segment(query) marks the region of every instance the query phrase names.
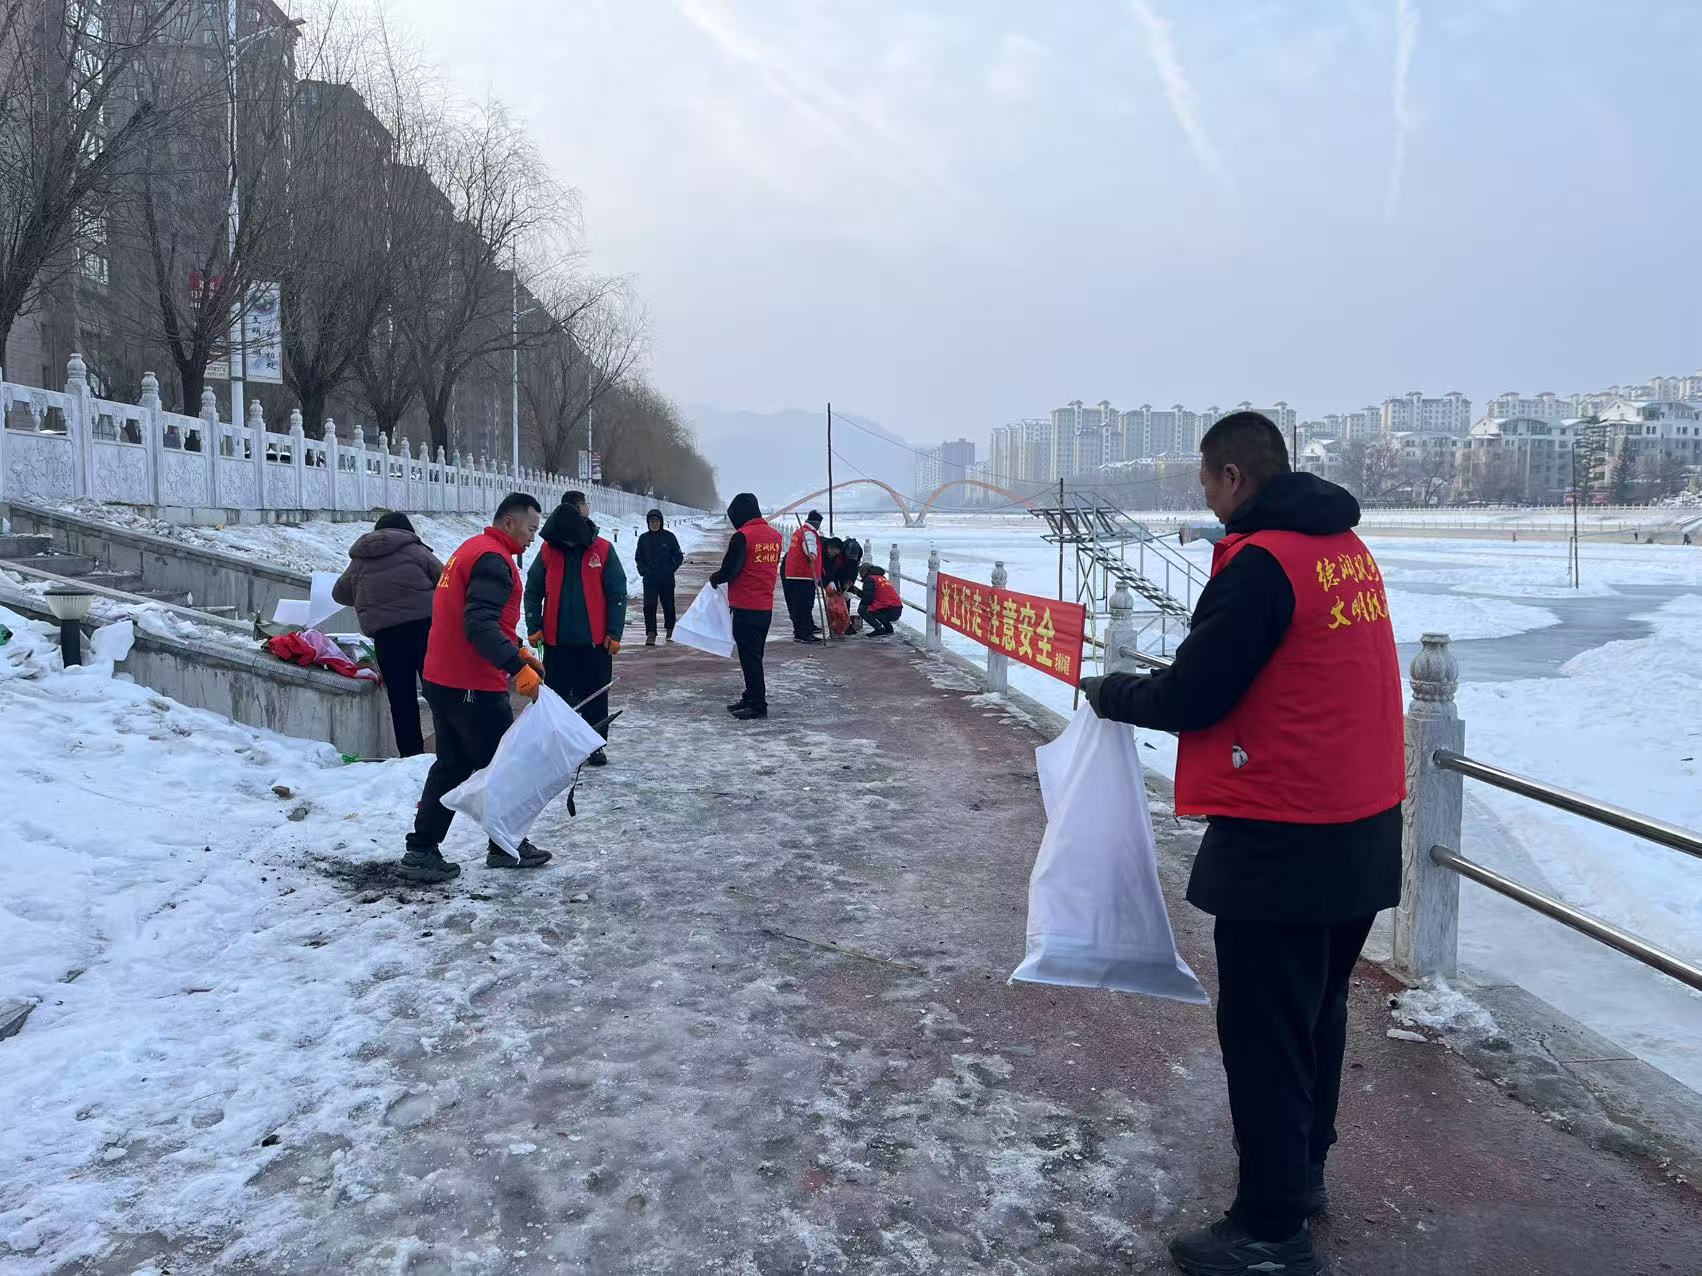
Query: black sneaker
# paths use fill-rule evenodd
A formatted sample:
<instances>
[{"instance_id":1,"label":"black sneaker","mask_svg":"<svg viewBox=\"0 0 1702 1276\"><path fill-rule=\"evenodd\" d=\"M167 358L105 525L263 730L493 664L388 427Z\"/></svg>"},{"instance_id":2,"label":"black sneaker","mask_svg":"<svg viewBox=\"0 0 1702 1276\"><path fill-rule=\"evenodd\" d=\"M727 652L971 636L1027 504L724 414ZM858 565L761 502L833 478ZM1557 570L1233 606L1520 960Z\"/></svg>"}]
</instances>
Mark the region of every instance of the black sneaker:
<instances>
[{"instance_id":1,"label":"black sneaker","mask_svg":"<svg viewBox=\"0 0 1702 1276\"><path fill-rule=\"evenodd\" d=\"M603 748L599 748L587 757L585 765L596 767L603 767L608 765L609 761Z\"/></svg>"},{"instance_id":2,"label":"black sneaker","mask_svg":"<svg viewBox=\"0 0 1702 1276\"><path fill-rule=\"evenodd\" d=\"M450 881L461 873L460 865L445 860L436 846L422 848L409 847L395 869L397 876L411 882L426 883L440 883Z\"/></svg>"},{"instance_id":3,"label":"black sneaker","mask_svg":"<svg viewBox=\"0 0 1702 1276\"><path fill-rule=\"evenodd\" d=\"M822 643L822 638L816 634L802 636L795 636L793 640L795 642L808 645L817 645Z\"/></svg>"},{"instance_id":4,"label":"black sneaker","mask_svg":"<svg viewBox=\"0 0 1702 1276\"><path fill-rule=\"evenodd\" d=\"M657 646L657 635L654 633L647 633L644 646L651 647Z\"/></svg>"},{"instance_id":5,"label":"black sneaker","mask_svg":"<svg viewBox=\"0 0 1702 1276\"><path fill-rule=\"evenodd\" d=\"M1208 1228L1175 1238L1170 1242L1169 1251L1176 1265L1191 1276L1316 1276L1322 1269L1313 1247L1309 1230L1303 1226L1294 1236L1282 1241L1263 1241L1255 1239L1233 1218L1226 1216Z\"/></svg>"},{"instance_id":6,"label":"black sneaker","mask_svg":"<svg viewBox=\"0 0 1702 1276\"><path fill-rule=\"evenodd\" d=\"M487 868L531 869L540 867L549 862L553 857L551 852L537 848L528 839L521 842L518 857L510 855L493 842L488 844L485 864Z\"/></svg>"},{"instance_id":7,"label":"black sneaker","mask_svg":"<svg viewBox=\"0 0 1702 1276\"><path fill-rule=\"evenodd\" d=\"M1322 1214L1328 1210L1328 1193L1322 1164L1309 1167L1307 1191L1304 1199L1307 1216L1314 1217Z\"/></svg>"},{"instance_id":8,"label":"black sneaker","mask_svg":"<svg viewBox=\"0 0 1702 1276\"><path fill-rule=\"evenodd\" d=\"M755 706L747 704L731 711L735 719L743 721L766 719L768 712L766 706Z\"/></svg>"}]
</instances>

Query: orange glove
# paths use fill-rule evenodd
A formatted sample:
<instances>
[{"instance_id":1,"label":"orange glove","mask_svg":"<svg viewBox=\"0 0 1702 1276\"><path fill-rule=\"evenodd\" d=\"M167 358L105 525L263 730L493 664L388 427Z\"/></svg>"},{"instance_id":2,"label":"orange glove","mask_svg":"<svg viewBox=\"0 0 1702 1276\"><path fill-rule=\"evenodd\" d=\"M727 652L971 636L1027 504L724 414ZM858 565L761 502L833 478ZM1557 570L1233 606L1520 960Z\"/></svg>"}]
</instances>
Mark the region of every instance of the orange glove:
<instances>
[{"instance_id":1,"label":"orange glove","mask_svg":"<svg viewBox=\"0 0 1702 1276\"><path fill-rule=\"evenodd\" d=\"M528 664L521 669L515 677L515 691L526 699L536 701L543 678Z\"/></svg>"},{"instance_id":2,"label":"orange glove","mask_svg":"<svg viewBox=\"0 0 1702 1276\"><path fill-rule=\"evenodd\" d=\"M622 644L620 640L611 636L605 640L605 647L611 656L618 655L622 648Z\"/></svg>"}]
</instances>

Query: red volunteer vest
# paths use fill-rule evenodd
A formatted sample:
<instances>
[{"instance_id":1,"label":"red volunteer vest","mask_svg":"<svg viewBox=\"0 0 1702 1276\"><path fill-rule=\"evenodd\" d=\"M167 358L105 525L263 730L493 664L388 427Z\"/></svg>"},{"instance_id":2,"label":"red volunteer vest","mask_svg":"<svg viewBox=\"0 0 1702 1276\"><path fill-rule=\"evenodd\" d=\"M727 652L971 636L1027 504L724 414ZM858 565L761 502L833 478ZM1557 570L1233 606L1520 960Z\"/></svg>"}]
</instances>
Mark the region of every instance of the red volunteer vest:
<instances>
[{"instance_id":1,"label":"red volunteer vest","mask_svg":"<svg viewBox=\"0 0 1702 1276\"><path fill-rule=\"evenodd\" d=\"M772 611L775 591L780 568L782 539L780 533L759 516L737 529L745 536L747 553L743 568L729 586L728 600L731 607L740 609Z\"/></svg>"},{"instance_id":2,"label":"red volunteer vest","mask_svg":"<svg viewBox=\"0 0 1702 1276\"><path fill-rule=\"evenodd\" d=\"M599 537L594 540L581 557L580 571L593 645L602 645L607 637L607 606L603 586L603 571L613 547L607 540ZM566 563L566 554L557 547L546 542L539 551L546 567L546 584L544 604L543 630L545 645L556 646L559 607Z\"/></svg>"},{"instance_id":3,"label":"red volunteer vest","mask_svg":"<svg viewBox=\"0 0 1702 1276\"><path fill-rule=\"evenodd\" d=\"M500 617L503 631L518 648L517 627L520 619L523 589L515 556L520 550L513 540L495 528L487 527L483 533L466 541L449 558L434 595L432 623L423 671L425 678L441 686L465 690L506 691L510 682L507 674L481 657L465 636L464 615L469 576L475 564L488 553L501 553L512 574L512 591Z\"/></svg>"},{"instance_id":4,"label":"red volunteer vest","mask_svg":"<svg viewBox=\"0 0 1702 1276\"><path fill-rule=\"evenodd\" d=\"M819 533L807 523L798 527L793 534L784 562L784 574L787 579L814 579L816 574L811 567L811 560L805 549L805 536L813 534L817 536L817 551L819 556Z\"/></svg>"},{"instance_id":5,"label":"red volunteer vest","mask_svg":"<svg viewBox=\"0 0 1702 1276\"><path fill-rule=\"evenodd\" d=\"M1289 579L1295 598L1293 619L1283 641L1230 714L1213 726L1181 735L1175 783L1176 812L1183 815L1232 817L1304 824L1346 823L1375 815L1403 801L1406 789L1404 735L1400 673L1384 586L1374 558L1352 531L1324 537L1284 531L1264 531L1224 538L1214 549L1213 574L1223 569L1245 545L1256 545L1273 555Z\"/></svg>"},{"instance_id":6,"label":"red volunteer vest","mask_svg":"<svg viewBox=\"0 0 1702 1276\"><path fill-rule=\"evenodd\" d=\"M901 595L889 578L884 576L872 576L866 579L873 585L874 594L870 605L872 609L902 608Z\"/></svg>"}]
</instances>

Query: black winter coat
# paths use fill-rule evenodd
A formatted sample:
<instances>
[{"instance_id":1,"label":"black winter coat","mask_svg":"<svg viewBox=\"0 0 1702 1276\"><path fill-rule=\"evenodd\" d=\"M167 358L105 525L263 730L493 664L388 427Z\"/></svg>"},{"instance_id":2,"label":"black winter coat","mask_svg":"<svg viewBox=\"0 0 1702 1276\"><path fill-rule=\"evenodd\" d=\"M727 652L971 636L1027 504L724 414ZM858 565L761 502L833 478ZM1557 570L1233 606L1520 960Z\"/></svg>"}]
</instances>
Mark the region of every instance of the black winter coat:
<instances>
[{"instance_id":1,"label":"black winter coat","mask_svg":"<svg viewBox=\"0 0 1702 1276\"><path fill-rule=\"evenodd\" d=\"M672 578L683 563L683 555L676 536L663 525L656 530L647 530L639 536L635 550L634 563L641 578L651 581L665 581ZM663 517L660 510L652 509L647 516L647 526L650 520L663 524Z\"/></svg>"},{"instance_id":2,"label":"black winter coat","mask_svg":"<svg viewBox=\"0 0 1702 1276\"><path fill-rule=\"evenodd\" d=\"M1366 819L1344 824L1306 824L1214 817L1210 821L1192 872L1187 899L1201 910L1227 919L1290 924L1337 924L1368 917L1399 902L1401 813L1398 806ZM1189 635L1177 650L1172 668L1149 676L1114 674L1105 679L1099 709L1107 719L1173 732L1203 729L1228 716L1280 644L1292 620L1295 599L1288 577L1273 556L1255 545L1244 547L1207 585L1196 604ZM1359 523L1359 504L1349 492L1314 475L1294 473L1278 477L1230 518L1229 533L1281 530L1333 536Z\"/></svg>"}]
</instances>

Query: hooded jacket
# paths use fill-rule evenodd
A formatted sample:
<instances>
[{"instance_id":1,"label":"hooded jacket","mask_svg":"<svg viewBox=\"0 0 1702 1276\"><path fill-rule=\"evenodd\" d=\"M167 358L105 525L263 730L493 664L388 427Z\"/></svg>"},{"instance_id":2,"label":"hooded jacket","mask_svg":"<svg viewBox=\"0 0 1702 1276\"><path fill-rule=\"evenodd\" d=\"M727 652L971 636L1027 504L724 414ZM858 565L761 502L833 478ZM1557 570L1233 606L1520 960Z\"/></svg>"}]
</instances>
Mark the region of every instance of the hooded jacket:
<instances>
[{"instance_id":1,"label":"hooded jacket","mask_svg":"<svg viewBox=\"0 0 1702 1276\"><path fill-rule=\"evenodd\" d=\"M1286 924L1336 924L1367 917L1399 901L1401 810L1396 796L1390 809L1343 823L1307 823L1213 815L1194 866L1187 896L1198 908L1221 917ZM1186 733L1203 732L1220 724L1240 705L1287 636L1296 615L1295 585L1276 555L1255 541L1241 544L1213 576L1197 602L1190 630L1169 669L1147 676L1113 673L1102 686L1098 705L1106 718L1149 728ZM1310 474L1292 473L1278 476L1229 519L1226 540L1273 532L1335 538L1359 523L1359 502L1343 488ZM1329 767L1331 748L1347 757L1366 740L1318 738L1317 766ZM1393 704L1398 715L1398 669Z\"/></svg>"},{"instance_id":2,"label":"hooded jacket","mask_svg":"<svg viewBox=\"0 0 1702 1276\"><path fill-rule=\"evenodd\" d=\"M638 539L635 550L635 567L643 580L653 582L666 582L671 580L683 562L683 554L674 533L666 529L662 513L659 509L651 509L647 516L647 529ZM654 520L660 525L657 530L648 530L649 520Z\"/></svg>"},{"instance_id":3,"label":"hooded jacket","mask_svg":"<svg viewBox=\"0 0 1702 1276\"><path fill-rule=\"evenodd\" d=\"M399 624L431 619L435 592L444 566L412 530L393 528L366 532L350 547L350 563L332 587L333 601L355 609L361 632L369 637Z\"/></svg>"},{"instance_id":4,"label":"hooded jacket","mask_svg":"<svg viewBox=\"0 0 1702 1276\"><path fill-rule=\"evenodd\" d=\"M524 600L527 633L534 635L547 632L546 607L555 605L554 645L588 647L599 643L598 633L618 640L624 635L628 590L625 572L611 544L599 536L597 525L571 505L561 504L552 512L539 534L544 546L528 570ZM594 599L588 599L586 585L587 570L600 582L604 613L600 625L590 612ZM559 597L550 597L551 559L559 554L561 563ZM587 557L603 559L600 565L586 562Z\"/></svg>"}]
</instances>

